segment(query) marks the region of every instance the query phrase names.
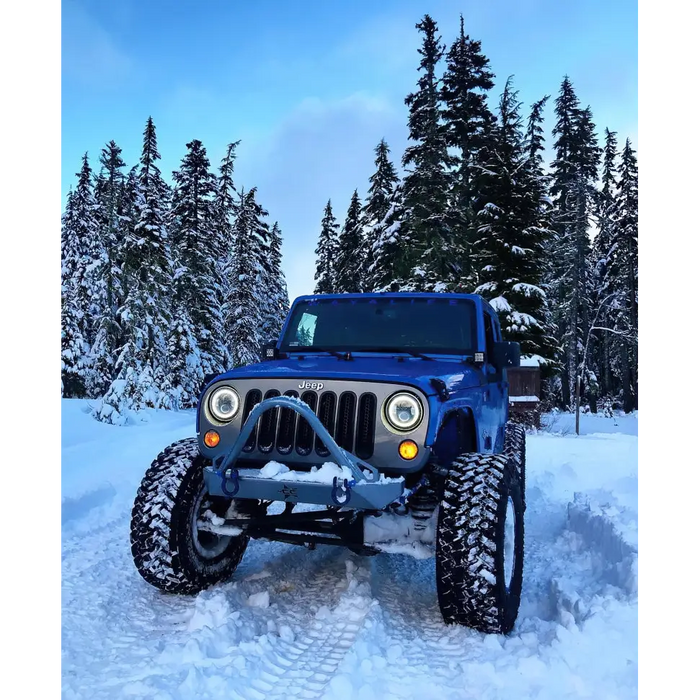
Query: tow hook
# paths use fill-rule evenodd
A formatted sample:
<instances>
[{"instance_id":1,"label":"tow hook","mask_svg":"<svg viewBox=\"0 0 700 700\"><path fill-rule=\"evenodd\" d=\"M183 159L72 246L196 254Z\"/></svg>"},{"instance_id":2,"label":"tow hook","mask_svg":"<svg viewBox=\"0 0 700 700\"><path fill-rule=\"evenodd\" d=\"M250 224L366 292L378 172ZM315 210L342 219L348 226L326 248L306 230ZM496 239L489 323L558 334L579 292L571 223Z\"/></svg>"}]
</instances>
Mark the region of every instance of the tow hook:
<instances>
[{"instance_id":1,"label":"tow hook","mask_svg":"<svg viewBox=\"0 0 700 700\"><path fill-rule=\"evenodd\" d=\"M331 500L338 505L344 505L348 503L351 497L351 489L355 484L354 479L350 482L346 479L339 481L338 477L333 477L333 484L331 492Z\"/></svg>"},{"instance_id":2,"label":"tow hook","mask_svg":"<svg viewBox=\"0 0 700 700\"><path fill-rule=\"evenodd\" d=\"M221 478L221 490L227 495L231 497L235 496L238 492L240 487L238 470L232 468L227 468L223 473L219 470L218 474ZM229 483L233 485L232 489L227 488Z\"/></svg>"}]
</instances>

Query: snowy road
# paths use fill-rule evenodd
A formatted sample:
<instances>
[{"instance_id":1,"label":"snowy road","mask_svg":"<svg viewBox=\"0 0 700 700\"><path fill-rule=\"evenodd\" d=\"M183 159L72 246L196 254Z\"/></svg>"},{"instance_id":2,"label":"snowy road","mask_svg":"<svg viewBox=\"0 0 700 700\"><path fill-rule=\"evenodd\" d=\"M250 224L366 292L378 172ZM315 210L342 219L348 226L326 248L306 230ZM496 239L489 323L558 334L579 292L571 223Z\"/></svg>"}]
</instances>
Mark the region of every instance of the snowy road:
<instances>
[{"instance_id":1,"label":"snowy road","mask_svg":"<svg viewBox=\"0 0 700 700\"><path fill-rule=\"evenodd\" d=\"M509 637L488 636L442 623L435 596L433 561L386 554L365 558L331 547L311 551L278 543L252 542L233 580L192 598L166 597L144 583L134 569L129 549L129 512L138 482L153 457L168 443L194 433L194 414L152 413L150 424L120 428L99 424L82 411L85 402L63 400L63 557L62 568L63 696L67 698L225 698L253 700L268 698L374 699L411 698L557 698L621 699L637 697L637 419L633 416L611 419L584 415L582 437L555 432L571 433L571 416L558 417L551 432L528 436L528 469L525 576L520 617Z\"/></svg>"}]
</instances>

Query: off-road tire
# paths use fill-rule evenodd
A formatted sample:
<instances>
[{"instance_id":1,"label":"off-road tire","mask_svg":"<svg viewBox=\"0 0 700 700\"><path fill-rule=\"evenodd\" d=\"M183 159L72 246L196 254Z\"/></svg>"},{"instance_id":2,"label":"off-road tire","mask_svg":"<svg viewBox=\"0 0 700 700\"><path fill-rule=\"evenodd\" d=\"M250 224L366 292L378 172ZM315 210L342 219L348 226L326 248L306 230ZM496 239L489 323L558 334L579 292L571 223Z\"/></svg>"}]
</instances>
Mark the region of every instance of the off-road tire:
<instances>
[{"instance_id":1,"label":"off-road tire","mask_svg":"<svg viewBox=\"0 0 700 700\"><path fill-rule=\"evenodd\" d=\"M174 443L161 452L148 469L137 492L131 519L131 550L137 570L148 583L165 592L179 594L194 594L231 576L242 558L249 539L243 535L231 537L223 550L210 558L202 556L197 550L192 525L194 509L204 488L203 469L207 461L200 455L196 438L188 438Z\"/></svg>"},{"instance_id":2,"label":"off-road tire","mask_svg":"<svg viewBox=\"0 0 700 700\"><path fill-rule=\"evenodd\" d=\"M504 454L513 461L519 477L523 502L526 503L526 431L523 425L508 421L505 427Z\"/></svg>"},{"instance_id":3,"label":"off-road tire","mask_svg":"<svg viewBox=\"0 0 700 700\"><path fill-rule=\"evenodd\" d=\"M519 479L513 463L506 455L488 454L464 454L454 461L446 477L444 493L439 509L436 537L436 579L439 607L446 623L464 625L485 633L507 633L512 630L518 613L522 584L524 539L523 504ZM512 503L511 518L514 524L512 575L509 586L505 578L504 553L506 517L509 499Z\"/></svg>"}]
</instances>

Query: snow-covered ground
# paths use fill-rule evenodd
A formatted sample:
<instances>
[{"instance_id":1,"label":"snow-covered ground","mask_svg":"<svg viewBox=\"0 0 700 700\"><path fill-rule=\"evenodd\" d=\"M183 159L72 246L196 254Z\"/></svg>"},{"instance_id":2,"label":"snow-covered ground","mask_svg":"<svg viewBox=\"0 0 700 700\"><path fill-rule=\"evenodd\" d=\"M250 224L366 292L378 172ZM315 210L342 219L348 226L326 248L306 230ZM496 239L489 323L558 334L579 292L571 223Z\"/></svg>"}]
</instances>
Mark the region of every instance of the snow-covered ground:
<instances>
[{"instance_id":1,"label":"snow-covered ground","mask_svg":"<svg viewBox=\"0 0 700 700\"><path fill-rule=\"evenodd\" d=\"M126 427L107 426L91 419L83 400L62 401L62 673L64 698L234 699L301 698L388 700L395 698L447 699L584 698L603 700L637 698L637 417L582 416L582 436L574 436L572 415L547 416L547 429L528 437L528 466L525 581L519 618L511 636L490 636L442 624L434 590L434 561L390 553L364 559L339 548L321 547L314 551L278 543L252 542L232 580L191 598L165 596L149 586L136 573L129 550L129 514L136 488L150 461L165 445L194 433L194 413L151 412L148 424Z\"/></svg>"}]
</instances>

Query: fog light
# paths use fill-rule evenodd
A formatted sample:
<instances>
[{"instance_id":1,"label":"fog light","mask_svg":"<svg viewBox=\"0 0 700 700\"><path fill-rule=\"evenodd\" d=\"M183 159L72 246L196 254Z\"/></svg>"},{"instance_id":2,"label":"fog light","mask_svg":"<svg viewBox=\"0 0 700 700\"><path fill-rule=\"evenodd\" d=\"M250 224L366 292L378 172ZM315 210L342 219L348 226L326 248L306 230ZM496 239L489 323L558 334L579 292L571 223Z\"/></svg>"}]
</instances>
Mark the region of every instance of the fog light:
<instances>
[{"instance_id":1,"label":"fog light","mask_svg":"<svg viewBox=\"0 0 700 700\"><path fill-rule=\"evenodd\" d=\"M410 440L406 440L401 442L399 446L399 453L402 458L406 460L412 460L417 456L418 452L418 446L414 441Z\"/></svg>"},{"instance_id":2,"label":"fog light","mask_svg":"<svg viewBox=\"0 0 700 700\"><path fill-rule=\"evenodd\" d=\"M214 448L219 444L220 440L220 436L218 432L214 430L210 430L205 434L204 438L204 442L207 447Z\"/></svg>"}]
</instances>

